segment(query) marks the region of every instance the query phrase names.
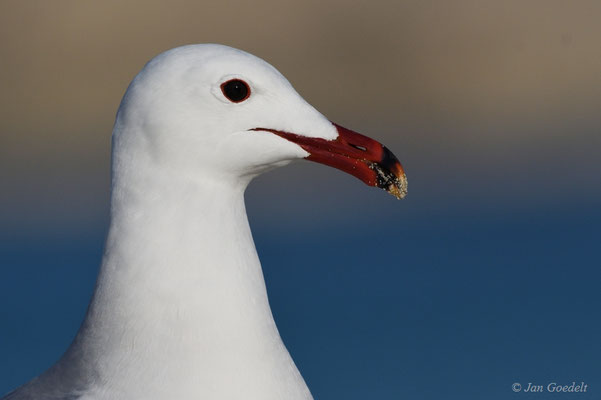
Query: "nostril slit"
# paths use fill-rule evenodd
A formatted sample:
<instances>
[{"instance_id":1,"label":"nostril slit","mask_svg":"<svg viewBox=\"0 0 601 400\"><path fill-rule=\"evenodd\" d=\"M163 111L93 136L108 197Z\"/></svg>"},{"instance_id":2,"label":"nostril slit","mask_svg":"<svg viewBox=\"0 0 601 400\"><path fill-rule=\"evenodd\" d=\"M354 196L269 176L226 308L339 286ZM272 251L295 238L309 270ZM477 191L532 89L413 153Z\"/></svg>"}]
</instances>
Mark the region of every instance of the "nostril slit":
<instances>
[{"instance_id":1,"label":"nostril slit","mask_svg":"<svg viewBox=\"0 0 601 400\"><path fill-rule=\"evenodd\" d=\"M353 147L357 149L365 152L366 151L367 151L366 147L352 144L349 144Z\"/></svg>"}]
</instances>

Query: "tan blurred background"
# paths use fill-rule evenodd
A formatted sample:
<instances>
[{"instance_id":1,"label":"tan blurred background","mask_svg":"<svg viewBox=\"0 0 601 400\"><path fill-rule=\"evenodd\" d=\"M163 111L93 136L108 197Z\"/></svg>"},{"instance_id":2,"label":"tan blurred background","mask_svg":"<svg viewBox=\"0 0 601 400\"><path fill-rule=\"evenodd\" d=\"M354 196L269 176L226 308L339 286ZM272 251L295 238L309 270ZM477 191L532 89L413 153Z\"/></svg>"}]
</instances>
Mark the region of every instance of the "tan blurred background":
<instances>
[{"instance_id":1,"label":"tan blurred background","mask_svg":"<svg viewBox=\"0 0 601 400\"><path fill-rule=\"evenodd\" d=\"M334 121L382 140L399 155L410 175L410 198L436 208L440 200L461 202L468 196L476 204L482 196L516 196L534 208L539 201L570 195L599 199L599 151L601 147L601 1L301 1L129 1L1 0L0 5L0 166L2 225L32 229L48 228L59 221L83 226L105 222L108 201L110 136L114 115L125 88L146 61L161 51L187 43L218 42L243 49L264 58L278 68L307 100ZM326 179L296 192L317 192L334 173L312 166L306 170L326 174ZM335 203L336 193L325 195L325 202ZM291 176L303 176L303 171L292 168Z\"/></svg>"}]
</instances>

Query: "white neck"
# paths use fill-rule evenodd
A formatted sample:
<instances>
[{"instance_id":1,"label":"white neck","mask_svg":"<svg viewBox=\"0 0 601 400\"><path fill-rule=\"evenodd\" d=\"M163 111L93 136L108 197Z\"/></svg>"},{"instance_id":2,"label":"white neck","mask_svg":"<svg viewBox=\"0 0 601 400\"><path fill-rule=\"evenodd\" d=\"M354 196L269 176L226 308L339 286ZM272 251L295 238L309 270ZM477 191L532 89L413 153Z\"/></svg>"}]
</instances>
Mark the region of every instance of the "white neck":
<instances>
[{"instance_id":1,"label":"white neck","mask_svg":"<svg viewBox=\"0 0 601 400\"><path fill-rule=\"evenodd\" d=\"M248 181L220 179L195 179L169 172L166 168L153 167L151 160L134 160L145 165L122 165L114 160L111 220L104 256L94 295L84 323L75 341L63 359L62 363L76 363L94 377L97 392L90 393L91 398L197 399L312 399L310 393L281 340L269 307L263 275L246 216L243 193Z\"/></svg>"}]
</instances>

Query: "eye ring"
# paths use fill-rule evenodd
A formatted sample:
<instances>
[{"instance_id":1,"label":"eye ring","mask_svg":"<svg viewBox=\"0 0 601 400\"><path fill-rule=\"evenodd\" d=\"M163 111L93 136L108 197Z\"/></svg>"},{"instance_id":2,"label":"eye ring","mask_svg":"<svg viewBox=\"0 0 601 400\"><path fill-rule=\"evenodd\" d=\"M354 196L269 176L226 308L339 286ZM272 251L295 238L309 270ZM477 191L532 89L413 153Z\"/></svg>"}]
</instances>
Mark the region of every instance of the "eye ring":
<instances>
[{"instance_id":1,"label":"eye ring","mask_svg":"<svg viewBox=\"0 0 601 400\"><path fill-rule=\"evenodd\" d=\"M244 101L249 98L251 94L251 90L249 85L245 81L238 79L231 79L223 83L222 83L220 87L223 94L227 99L234 103L239 103Z\"/></svg>"}]
</instances>

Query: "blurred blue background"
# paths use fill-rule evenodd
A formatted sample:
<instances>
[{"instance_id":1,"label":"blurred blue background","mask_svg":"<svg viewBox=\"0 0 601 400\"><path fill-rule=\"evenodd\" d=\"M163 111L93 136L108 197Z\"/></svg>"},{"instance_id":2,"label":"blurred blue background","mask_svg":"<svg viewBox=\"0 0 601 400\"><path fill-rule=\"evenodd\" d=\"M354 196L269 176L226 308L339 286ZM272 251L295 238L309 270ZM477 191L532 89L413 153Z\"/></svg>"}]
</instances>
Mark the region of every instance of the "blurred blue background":
<instances>
[{"instance_id":1,"label":"blurred blue background","mask_svg":"<svg viewBox=\"0 0 601 400\"><path fill-rule=\"evenodd\" d=\"M105 1L5 2L0 3L0 232L0 394L41 373L61 356L78 330L93 289L108 221L110 135L114 114L128 82L149 58L168 48L192 42L219 42L250 51L275 65L308 101L332 120L384 142L401 159L409 177L409 196L401 202L338 171L303 161L259 177L247 190L248 213L264 271L274 314L284 340L316 399L565 398L599 399L601 395L601 51L601 3L594 1L368 2L195 2L180 0L168 2ZM570 384L574 381L588 384L587 394L529 394L512 392L511 384Z\"/></svg>"}]
</instances>

